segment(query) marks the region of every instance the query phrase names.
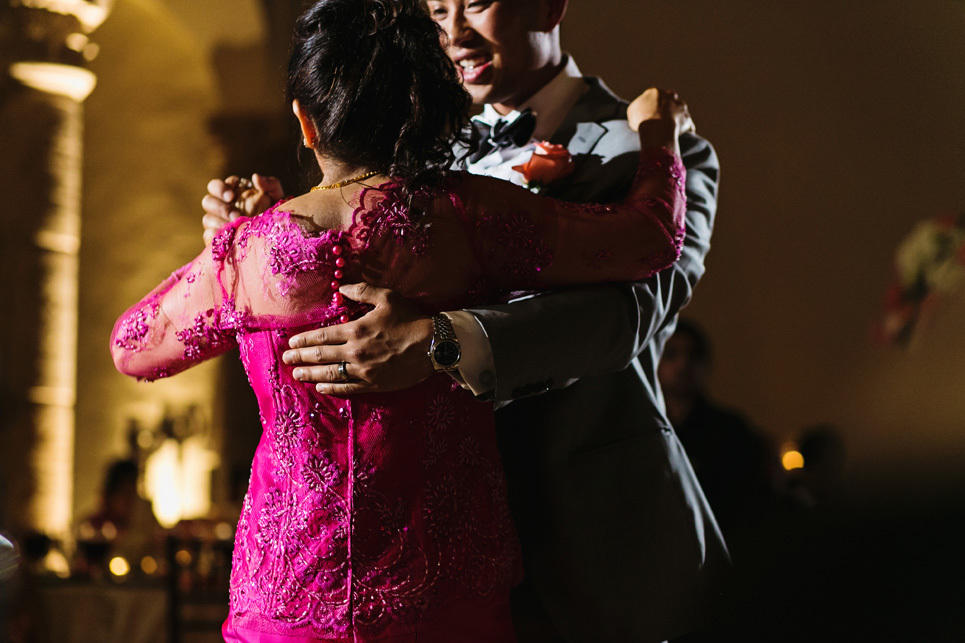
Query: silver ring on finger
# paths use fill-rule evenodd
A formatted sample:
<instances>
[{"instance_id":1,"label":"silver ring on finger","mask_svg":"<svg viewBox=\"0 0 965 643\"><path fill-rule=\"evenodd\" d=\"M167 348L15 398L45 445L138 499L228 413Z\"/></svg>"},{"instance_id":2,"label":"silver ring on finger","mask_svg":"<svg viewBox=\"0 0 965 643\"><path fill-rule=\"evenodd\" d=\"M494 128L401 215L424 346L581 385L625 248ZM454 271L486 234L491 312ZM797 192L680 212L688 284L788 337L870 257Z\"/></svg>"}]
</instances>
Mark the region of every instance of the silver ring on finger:
<instances>
[{"instance_id":1,"label":"silver ring on finger","mask_svg":"<svg viewBox=\"0 0 965 643\"><path fill-rule=\"evenodd\" d=\"M347 372L347 363L343 361L338 366L337 371L339 378L340 376L341 381L346 382L350 380L350 376Z\"/></svg>"},{"instance_id":2,"label":"silver ring on finger","mask_svg":"<svg viewBox=\"0 0 965 643\"><path fill-rule=\"evenodd\" d=\"M245 201L241 197L232 203L232 207L240 212L244 212Z\"/></svg>"}]
</instances>

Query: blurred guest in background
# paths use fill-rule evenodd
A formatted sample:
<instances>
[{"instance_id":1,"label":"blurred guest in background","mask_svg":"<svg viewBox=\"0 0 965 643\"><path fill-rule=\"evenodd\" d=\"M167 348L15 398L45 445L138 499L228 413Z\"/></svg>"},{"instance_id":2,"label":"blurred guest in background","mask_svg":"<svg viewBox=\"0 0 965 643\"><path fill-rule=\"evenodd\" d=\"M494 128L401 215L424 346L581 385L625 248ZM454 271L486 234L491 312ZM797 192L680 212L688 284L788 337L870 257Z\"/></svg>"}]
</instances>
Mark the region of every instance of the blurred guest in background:
<instances>
[{"instance_id":1,"label":"blurred guest in background","mask_svg":"<svg viewBox=\"0 0 965 643\"><path fill-rule=\"evenodd\" d=\"M113 462L106 472L102 490L99 509L80 523L78 530L78 570L96 575L101 572L109 556L121 556L134 563L146 555L157 555L162 551L163 541L162 531L153 514L151 504L138 494L139 467L133 460L122 459Z\"/></svg>"},{"instance_id":2,"label":"blurred guest in background","mask_svg":"<svg viewBox=\"0 0 965 643\"><path fill-rule=\"evenodd\" d=\"M710 343L704 331L692 321L681 319L674 333L667 343L658 368L658 377L666 400L667 414L687 453L703 490L726 536L741 522L760 516L768 507L773 496L777 464L777 458L768 444L739 413L723 408L710 399L707 388L712 367L712 357Z\"/></svg>"}]
</instances>

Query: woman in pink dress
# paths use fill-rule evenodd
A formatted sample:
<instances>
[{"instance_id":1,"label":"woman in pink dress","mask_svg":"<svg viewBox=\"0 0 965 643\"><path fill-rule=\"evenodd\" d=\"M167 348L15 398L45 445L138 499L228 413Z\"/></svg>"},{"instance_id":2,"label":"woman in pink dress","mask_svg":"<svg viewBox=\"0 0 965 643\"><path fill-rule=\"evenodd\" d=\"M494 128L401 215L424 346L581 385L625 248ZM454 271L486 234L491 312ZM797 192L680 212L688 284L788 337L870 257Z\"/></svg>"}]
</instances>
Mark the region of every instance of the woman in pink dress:
<instances>
[{"instance_id":1,"label":"woman in pink dress","mask_svg":"<svg viewBox=\"0 0 965 643\"><path fill-rule=\"evenodd\" d=\"M624 204L610 206L573 205L543 198L505 182L451 170L454 144L468 144L468 96L441 45L439 30L414 0L320 0L297 20L289 71L289 99L324 177L322 184L255 217L231 221L196 259L181 268L118 319L110 342L115 364L122 373L149 380L170 376L237 346L260 407L263 430L236 535L225 641L302 643L325 641L514 642L508 607L509 590L521 577L520 555L508 508L490 404L478 401L442 372L405 391L340 398L318 394L313 385L296 381L281 358L290 336L310 328L341 323L365 311L338 293L339 284L364 281L402 293L433 313L502 300L517 292L579 283L638 280L674 262L682 243L685 201L676 134L690 122L684 105L669 93L649 89L630 109L643 147L637 180Z\"/></svg>"}]
</instances>

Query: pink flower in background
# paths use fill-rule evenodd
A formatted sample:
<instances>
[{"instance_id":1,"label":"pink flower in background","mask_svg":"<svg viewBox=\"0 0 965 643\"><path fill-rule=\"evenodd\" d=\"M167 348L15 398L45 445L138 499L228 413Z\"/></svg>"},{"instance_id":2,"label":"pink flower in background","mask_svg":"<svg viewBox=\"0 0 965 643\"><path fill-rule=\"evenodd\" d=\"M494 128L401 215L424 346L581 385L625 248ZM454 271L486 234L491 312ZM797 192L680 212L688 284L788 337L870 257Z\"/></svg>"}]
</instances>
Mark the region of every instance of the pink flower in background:
<instances>
[{"instance_id":1,"label":"pink flower in background","mask_svg":"<svg viewBox=\"0 0 965 643\"><path fill-rule=\"evenodd\" d=\"M965 215L958 217L944 215L919 223L898 246L895 256L896 279L886 293L883 316L876 328L876 337L880 342L907 346L915 332L932 313L942 298L959 290L965 283Z\"/></svg>"}]
</instances>

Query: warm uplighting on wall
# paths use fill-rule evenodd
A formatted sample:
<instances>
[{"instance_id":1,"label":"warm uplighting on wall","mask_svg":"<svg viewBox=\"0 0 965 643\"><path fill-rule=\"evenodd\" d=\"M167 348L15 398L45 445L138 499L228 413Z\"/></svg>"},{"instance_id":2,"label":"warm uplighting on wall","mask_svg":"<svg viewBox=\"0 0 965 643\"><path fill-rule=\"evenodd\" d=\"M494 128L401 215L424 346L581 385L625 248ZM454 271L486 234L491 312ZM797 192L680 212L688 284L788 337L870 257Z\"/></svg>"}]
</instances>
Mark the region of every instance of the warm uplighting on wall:
<instances>
[{"instance_id":1,"label":"warm uplighting on wall","mask_svg":"<svg viewBox=\"0 0 965 643\"><path fill-rule=\"evenodd\" d=\"M174 439L168 439L146 460L145 475L145 488L148 496L152 501L154 513L159 523L166 528L172 527L181 520L205 517L211 509L211 473L219 463L218 455L206 448L204 439L190 436L181 443Z\"/></svg>"},{"instance_id":2,"label":"warm uplighting on wall","mask_svg":"<svg viewBox=\"0 0 965 643\"><path fill-rule=\"evenodd\" d=\"M88 70L75 66L51 63L31 62L21 62L10 65L10 74L24 85L51 94L65 96L79 102L84 101L93 90L96 84L96 76Z\"/></svg>"},{"instance_id":3,"label":"warm uplighting on wall","mask_svg":"<svg viewBox=\"0 0 965 643\"><path fill-rule=\"evenodd\" d=\"M87 31L92 31L104 22L114 3L114 0L20 0L14 2L13 5L20 4L29 8L43 9L49 11L66 15L75 15Z\"/></svg>"}]
</instances>

